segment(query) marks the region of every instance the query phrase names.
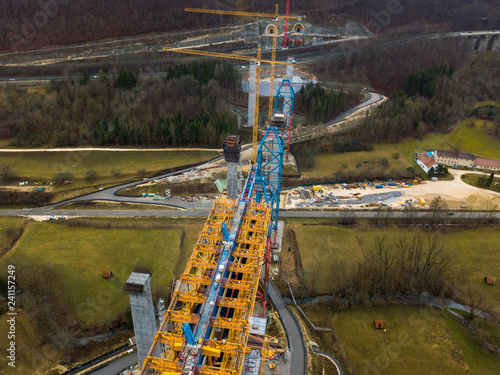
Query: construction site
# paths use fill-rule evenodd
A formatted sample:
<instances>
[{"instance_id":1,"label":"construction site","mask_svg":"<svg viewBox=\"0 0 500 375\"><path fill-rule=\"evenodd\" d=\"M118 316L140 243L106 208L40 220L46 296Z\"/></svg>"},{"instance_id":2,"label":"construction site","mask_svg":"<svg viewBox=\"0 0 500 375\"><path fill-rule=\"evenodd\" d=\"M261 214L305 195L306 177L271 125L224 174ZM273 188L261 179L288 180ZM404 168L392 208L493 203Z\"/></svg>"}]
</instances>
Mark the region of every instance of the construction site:
<instances>
[{"instance_id":1,"label":"construction site","mask_svg":"<svg viewBox=\"0 0 500 375\"><path fill-rule=\"evenodd\" d=\"M277 5L275 14L250 13L196 9L185 9L194 12L267 18L272 26L267 32L272 35L272 56L270 60L262 60L260 45L256 57L208 52L202 50L165 47L163 51L248 61L249 65L249 86L248 124L253 127L253 141L251 147L251 163L248 167L246 181L242 175L242 148L239 136L227 136L223 146L227 174L225 194L216 198L190 258L172 296L170 304L157 328L149 283L150 275L134 271L125 285L130 297L140 368L136 371L142 375L151 374L272 374L305 373L306 362L300 353L292 353L289 341L266 335L266 327L277 317L284 322L275 309L277 303L286 308L276 290L271 305L269 290L273 288L269 270L272 250L279 248L283 229L279 217L283 160L288 158L293 113L294 91L293 87L294 59L290 56L287 62L276 61L278 21L284 21L285 47L288 19L301 20L301 16L292 16L279 14ZM259 92L261 77L261 63L270 65L269 90L269 105L268 120L263 128L259 128ZM284 65L286 73L274 90L276 64Z\"/></svg>"}]
</instances>

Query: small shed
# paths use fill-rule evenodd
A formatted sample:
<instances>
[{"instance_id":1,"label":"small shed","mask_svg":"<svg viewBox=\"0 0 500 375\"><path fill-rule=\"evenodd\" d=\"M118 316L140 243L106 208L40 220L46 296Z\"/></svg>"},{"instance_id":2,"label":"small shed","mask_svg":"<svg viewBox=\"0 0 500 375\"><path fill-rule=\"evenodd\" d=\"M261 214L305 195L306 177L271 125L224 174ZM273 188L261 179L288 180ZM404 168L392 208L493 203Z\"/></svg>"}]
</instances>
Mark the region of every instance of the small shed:
<instances>
[{"instance_id":1,"label":"small shed","mask_svg":"<svg viewBox=\"0 0 500 375\"><path fill-rule=\"evenodd\" d=\"M385 320L375 320L373 322L375 330L376 329L385 329Z\"/></svg>"},{"instance_id":2,"label":"small shed","mask_svg":"<svg viewBox=\"0 0 500 375\"><path fill-rule=\"evenodd\" d=\"M108 270L103 270L102 273L102 277L106 279L107 279L111 278L112 274L112 271Z\"/></svg>"},{"instance_id":3,"label":"small shed","mask_svg":"<svg viewBox=\"0 0 500 375\"><path fill-rule=\"evenodd\" d=\"M484 278L484 282L488 285L495 285L496 281L496 278L495 277L487 276Z\"/></svg>"}]
</instances>

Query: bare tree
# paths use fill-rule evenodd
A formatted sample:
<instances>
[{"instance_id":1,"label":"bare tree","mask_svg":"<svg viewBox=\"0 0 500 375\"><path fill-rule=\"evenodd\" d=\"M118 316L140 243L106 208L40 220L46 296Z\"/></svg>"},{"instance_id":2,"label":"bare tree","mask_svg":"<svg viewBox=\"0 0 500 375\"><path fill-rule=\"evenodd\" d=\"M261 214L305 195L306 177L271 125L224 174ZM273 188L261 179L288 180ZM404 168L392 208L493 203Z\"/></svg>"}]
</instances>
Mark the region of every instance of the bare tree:
<instances>
[{"instance_id":1,"label":"bare tree","mask_svg":"<svg viewBox=\"0 0 500 375\"><path fill-rule=\"evenodd\" d=\"M486 310L487 308L485 296L482 290L477 286L473 285L466 288L463 292L464 297L468 308L468 319L472 320Z\"/></svg>"},{"instance_id":2,"label":"bare tree","mask_svg":"<svg viewBox=\"0 0 500 375\"><path fill-rule=\"evenodd\" d=\"M448 208L447 204L445 203L440 195L439 195L433 199L430 204L429 207L432 212L431 223L429 224L434 225L435 225L442 221L443 221L444 217L443 215L444 213Z\"/></svg>"},{"instance_id":3,"label":"bare tree","mask_svg":"<svg viewBox=\"0 0 500 375\"><path fill-rule=\"evenodd\" d=\"M97 174L95 170L88 170L86 173L86 180L89 181L93 181L97 176Z\"/></svg>"},{"instance_id":4,"label":"bare tree","mask_svg":"<svg viewBox=\"0 0 500 375\"><path fill-rule=\"evenodd\" d=\"M0 174L2 178L5 182L9 182L13 180L16 176L10 165L4 165L1 167Z\"/></svg>"}]
</instances>

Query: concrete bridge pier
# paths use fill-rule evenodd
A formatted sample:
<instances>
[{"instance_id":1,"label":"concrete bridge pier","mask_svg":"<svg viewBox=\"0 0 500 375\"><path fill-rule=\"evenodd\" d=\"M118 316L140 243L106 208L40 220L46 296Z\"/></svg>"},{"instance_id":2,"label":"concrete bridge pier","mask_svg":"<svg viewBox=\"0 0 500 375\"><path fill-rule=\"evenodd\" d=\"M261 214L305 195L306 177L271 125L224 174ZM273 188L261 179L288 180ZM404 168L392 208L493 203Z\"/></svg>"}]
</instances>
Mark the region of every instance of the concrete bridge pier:
<instances>
[{"instance_id":1,"label":"concrete bridge pier","mask_svg":"<svg viewBox=\"0 0 500 375\"><path fill-rule=\"evenodd\" d=\"M500 36L498 35L494 35L493 37L492 35L493 43L492 41L491 51L500 51Z\"/></svg>"},{"instance_id":2,"label":"concrete bridge pier","mask_svg":"<svg viewBox=\"0 0 500 375\"><path fill-rule=\"evenodd\" d=\"M487 51L486 50L488 43L488 38L484 35L480 35L476 40L474 47L474 51L481 52Z\"/></svg>"}]
</instances>

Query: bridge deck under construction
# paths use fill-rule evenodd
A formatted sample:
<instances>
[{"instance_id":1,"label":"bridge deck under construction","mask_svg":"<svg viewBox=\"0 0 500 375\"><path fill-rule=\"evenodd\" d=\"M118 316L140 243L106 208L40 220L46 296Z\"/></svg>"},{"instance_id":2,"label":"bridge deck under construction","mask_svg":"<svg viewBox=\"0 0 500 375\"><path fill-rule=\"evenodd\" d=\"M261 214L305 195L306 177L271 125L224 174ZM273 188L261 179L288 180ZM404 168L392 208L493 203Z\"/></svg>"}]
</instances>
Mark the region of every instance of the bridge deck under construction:
<instances>
[{"instance_id":1,"label":"bridge deck under construction","mask_svg":"<svg viewBox=\"0 0 500 375\"><path fill-rule=\"evenodd\" d=\"M172 297L171 303L153 343L152 347L143 367L143 374L149 369L161 374L241 374L245 356L250 328L250 320L254 309L260 274L268 239L271 214L271 209L267 203L257 203L251 199L242 199L232 200L219 198L215 202L180 280L180 284ZM182 324L188 323L193 334L193 339L199 350L193 352L194 345L188 346ZM154 355L161 352L160 358Z\"/></svg>"}]
</instances>

